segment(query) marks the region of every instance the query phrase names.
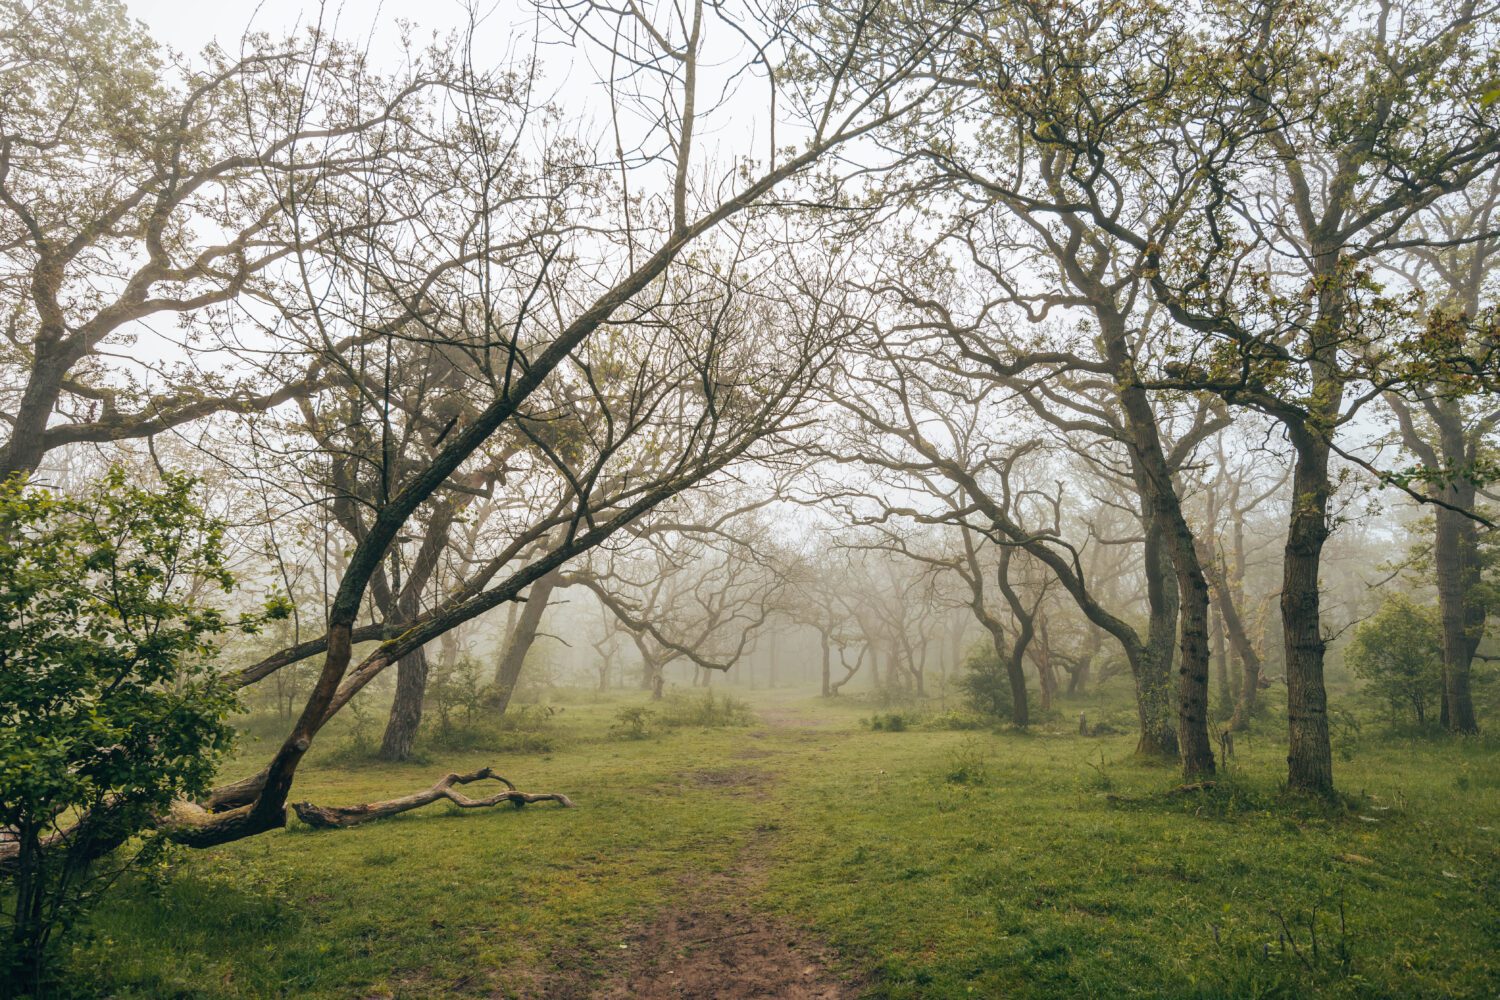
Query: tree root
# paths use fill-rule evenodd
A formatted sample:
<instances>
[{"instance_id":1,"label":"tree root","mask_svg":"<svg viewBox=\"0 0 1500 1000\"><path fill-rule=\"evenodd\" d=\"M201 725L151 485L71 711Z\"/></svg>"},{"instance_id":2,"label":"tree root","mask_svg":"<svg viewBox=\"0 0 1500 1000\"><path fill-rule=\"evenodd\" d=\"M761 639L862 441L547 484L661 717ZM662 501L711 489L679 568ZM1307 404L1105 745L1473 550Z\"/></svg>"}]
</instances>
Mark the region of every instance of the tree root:
<instances>
[{"instance_id":1,"label":"tree root","mask_svg":"<svg viewBox=\"0 0 1500 1000\"><path fill-rule=\"evenodd\" d=\"M520 808L530 803L542 801L555 801L567 809L574 805L568 797L560 793L529 793L518 791L515 785L488 767L465 774L450 773L428 789L399 798L347 807L321 807L308 802L294 803L293 808L303 823L315 828L343 828L391 816L444 799L464 808L486 808L509 802ZM471 799L454 790L455 785L465 785L486 779L495 780L506 786L506 790L485 798Z\"/></svg>"}]
</instances>

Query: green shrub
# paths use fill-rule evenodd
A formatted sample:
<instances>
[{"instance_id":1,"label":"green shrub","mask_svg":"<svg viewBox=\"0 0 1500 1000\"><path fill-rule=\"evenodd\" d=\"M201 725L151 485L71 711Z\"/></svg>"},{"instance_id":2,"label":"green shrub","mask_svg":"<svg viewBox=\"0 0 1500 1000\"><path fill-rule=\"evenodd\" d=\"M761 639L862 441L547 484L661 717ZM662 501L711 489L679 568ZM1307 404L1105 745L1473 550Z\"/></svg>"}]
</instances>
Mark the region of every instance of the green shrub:
<instances>
[{"instance_id":1,"label":"green shrub","mask_svg":"<svg viewBox=\"0 0 1500 1000\"><path fill-rule=\"evenodd\" d=\"M466 656L449 665L438 664L430 676L425 698L436 714L439 731L446 736L454 729L457 718L461 716L464 727L473 727L476 715L483 705L487 687L482 679L483 667L476 661Z\"/></svg>"},{"instance_id":2,"label":"green shrub","mask_svg":"<svg viewBox=\"0 0 1500 1000\"><path fill-rule=\"evenodd\" d=\"M669 728L692 727L706 727L711 728L748 726L754 722L754 714L749 704L727 693L719 698L710 690L699 696L676 694L663 700L659 714L661 724Z\"/></svg>"},{"instance_id":3,"label":"green shrub","mask_svg":"<svg viewBox=\"0 0 1500 1000\"><path fill-rule=\"evenodd\" d=\"M868 727L875 731L900 732L907 730L921 721L920 714L913 712L891 712L889 713L878 713L867 720L863 720Z\"/></svg>"},{"instance_id":4,"label":"green shrub","mask_svg":"<svg viewBox=\"0 0 1500 1000\"><path fill-rule=\"evenodd\" d=\"M1397 593L1388 597L1376 613L1357 627L1345 654L1345 660L1355 675L1364 680L1369 691L1389 705L1393 718L1405 716L1420 725L1425 723L1428 707L1441 696L1442 653L1438 616L1435 609L1417 604L1404 594Z\"/></svg>"},{"instance_id":5,"label":"green shrub","mask_svg":"<svg viewBox=\"0 0 1500 1000\"><path fill-rule=\"evenodd\" d=\"M928 718L923 723L924 728L935 730L952 731L969 731L988 728L992 722L974 713L950 710Z\"/></svg>"},{"instance_id":6,"label":"green shrub","mask_svg":"<svg viewBox=\"0 0 1500 1000\"><path fill-rule=\"evenodd\" d=\"M964 661L964 672L959 682L967 703L979 716L998 721L1009 721L1013 715L1013 701L1007 671L992 643L983 641L971 647Z\"/></svg>"},{"instance_id":7,"label":"green shrub","mask_svg":"<svg viewBox=\"0 0 1500 1000\"><path fill-rule=\"evenodd\" d=\"M643 706L628 706L619 710L616 714L617 723L610 728L610 734L613 738L636 740L646 739L651 735L649 724L655 713Z\"/></svg>"},{"instance_id":8,"label":"green shrub","mask_svg":"<svg viewBox=\"0 0 1500 1000\"><path fill-rule=\"evenodd\" d=\"M15 479L0 486L0 644L5 666L0 672L0 825L16 846L4 941L0 943L0 981L40 987L51 941L73 923L108 885L114 872L98 873L91 862L150 826L176 800L206 792L233 733L226 720L236 702L213 666L219 636L234 630L253 631L260 618L233 622L199 595L230 591L233 581L225 566L221 523L205 515L194 500L194 480L168 473L154 490L130 486L116 467L83 497L60 496ZM151 858L159 845L149 836L142 850L109 866ZM274 604L264 617L280 617L285 608Z\"/></svg>"}]
</instances>

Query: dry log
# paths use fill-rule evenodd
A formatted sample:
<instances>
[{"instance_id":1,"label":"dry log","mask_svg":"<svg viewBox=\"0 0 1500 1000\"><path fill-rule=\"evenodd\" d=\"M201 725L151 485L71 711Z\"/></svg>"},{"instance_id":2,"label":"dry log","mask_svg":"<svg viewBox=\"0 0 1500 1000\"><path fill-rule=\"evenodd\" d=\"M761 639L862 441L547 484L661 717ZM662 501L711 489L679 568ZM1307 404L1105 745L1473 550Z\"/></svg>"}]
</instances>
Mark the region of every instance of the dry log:
<instances>
[{"instance_id":1,"label":"dry log","mask_svg":"<svg viewBox=\"0 0 1500 1000\"><path fill-rule=\"evenodd\" d=\"M465 774L450 773L428 789L400 798L346 807L321 807L308 802L295 803L293 807L299 818L308 825L316 828L347 827L397 814L445 799L463 808L485 808L508 802L520 808L532 802L555 801L567 808L573 807L571 800L561 793L529 793L518 791L515 785L488 767ZM483 780L495 780L506 786L506 790L485 798L471 799L454 790L455 786L471 784Z\"/></svg>"}]
</instances>

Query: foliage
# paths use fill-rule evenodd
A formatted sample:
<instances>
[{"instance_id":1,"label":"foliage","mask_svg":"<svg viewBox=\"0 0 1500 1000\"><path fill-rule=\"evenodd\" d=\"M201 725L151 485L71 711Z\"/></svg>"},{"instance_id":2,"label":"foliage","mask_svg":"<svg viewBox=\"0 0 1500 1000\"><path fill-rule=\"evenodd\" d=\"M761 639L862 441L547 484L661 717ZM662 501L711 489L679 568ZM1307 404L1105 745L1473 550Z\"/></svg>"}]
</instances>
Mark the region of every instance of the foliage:
<instances>
[{"instance_id":1,"label":"foliage","mask_svg":"<svg viewBox=\"0 0 1500 1000\"><path fill-rule=\"evenodd\" d=\"M983 717L998 721L1012 718L1013 704L1008 675L992 643L979 643L970 648L963 665L963 674L959 682L969 706Z\"/></svg>"},{"instance_id":2,"label":"foliage","mask_svg":"<svg viewBox=\"0 0 1500 1000\"><path fill-rule=\"evenodd\" d=\"M1370 691L1388 703L1394 716L1408 713L1417 724L1425 723L1428 706L1440 697L1442 660L1439 622L1435 609L1418 605L1403 593L1395 593L1387 598L1376 613L1357 627L1344 657L1354 674L1366 681Z\"/></svg>"},{"instance_id":3,"label":"foliage","mask_svg":"<svg viewBox=\"0 0 1500 1000\"><path fill-rule=\"evenodd\" d=\"M611 736L619 739L638 740L647 739L651 735L649 724L655 713L643 706L627 706L616 713L616 723L609 730Z\"/></svg>"},{"instance_id":4,"label":"foliage","mask_svg":"<svg viewBox=\"0 0 1500 1000\"><path fill-rule=\"evenodd\" d=\"M433 670L428 683L426 699L436 710L440 735L447 737L453 732L456 714L461 712L464 726L473 726L476 714L484 703L485 685L482 679L482 666L470 657L461 657L451 664L440 664Z\"/></svg>"},{"instance_id":5,"label":"foliage","mask_svg":"<svg viewBox=\"0 0 1500 1000\"><path fill-rule=\"evenodd\" d=\"M719 696L710 690L699 696L675 694L664 699L656 710L641 706L627 706L618 710L615 725L610 728L610 735L616 739L639 740L651 737L653 721L665 728L701 727L706 728L744 727L753 723L754 715L748 703L727 693Z\"/></svg>"},{"instance_id":6,"label":"foliage","mask_svg":"<svg viewBox=\"0 0 1500 1000\"><path fill-rule=\"evenodd\" d=\"M891 712L876 714L863 722L873 731L902 732L914 726L922 720L920 714L915 712Z\"/></svg>"},{"instance_id":7,"label":"foliage","mask_svg":"<svg viewBox=\"0 0 1500 1000\"><path fill-rule=\"evenodd\" d=\"M711 688L700 696L674 694L663 701L659 714L661 725L668 727L738 727L752 725L755 716L748 703L726 692L718 697Z\"/></svg>"},{"instance_id":8,"label":"foliage","mask_svg":"<svg viewBox=\"0 0 1500 1000\"><path fill-rule=\"evenodd\" d=\"M968 731L989 728L990 721L973 713L950 710L926 718L923 723L924 728L936 730L959 731Z\"/></svg>"},{"instance_id":9,"label":"foliage","mask_svg":"<svg viewBox=\"0 0 1500 1000\"><path fill-rule=\"evenodd\" d=\"M174 799L204 792L233 734L225 720L235 702L212 668L216 637L255 622L233 622L199 595L231 590L219 522L205 515L194 501L194 479L167 473L155 491L131 485L117 467L83 496L68 497L13 480L0 487L0 826L18 846L1 977L38 981L51 938L67 929L110 878L91 862L99 854L152 824ZM59 832L77 822L65 840Z\"/></svg>"},{"instance_id":10,"label":"foliage","mask_svg":"<svg viewBox=\"0 0 1500 1000\"><path fill-rule=\"evenodd\" d=\"M557 746L552 721L560 710L548 705L513 705L497 720L467 715L462 723L443 728L441 722L431 737L432 745L446 751L482 751L501 754L550 752ZM482 708L484 693L492 688L477 688Z\"/></svg>"}]
</instances>

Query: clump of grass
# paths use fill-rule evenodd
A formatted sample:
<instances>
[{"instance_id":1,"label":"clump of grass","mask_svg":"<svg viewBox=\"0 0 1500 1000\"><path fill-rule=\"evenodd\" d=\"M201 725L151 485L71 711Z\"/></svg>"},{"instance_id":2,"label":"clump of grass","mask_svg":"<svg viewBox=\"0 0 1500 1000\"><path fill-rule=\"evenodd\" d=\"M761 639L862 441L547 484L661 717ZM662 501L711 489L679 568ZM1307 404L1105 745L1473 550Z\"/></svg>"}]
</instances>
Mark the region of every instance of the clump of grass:
<instances>
[{"instance_id":1,"label":"clump of grass","mask_svg":"<svg viewBox=\"0 0 1500 1000\"><path fill-rule=\"evenodd\" d=\"M948 783L970 786L977 786L986 784L988 780L987 764L989 755L984 746L979 740L971 738L966 740L950 753L949 765L945 778Z\"/></svg>"},{"instance_id":2,"label":"clump of grass","mask_svg":"<svg viewBox=\"0 0 1500 1000\"><path fill-rule=\"evenodd\" d=\"M1109 792L1115 789L1115 782L1108 772L1102 748L1098 756L1098 764L1086 759L1083 764L1091 770L1084 775L1081 783L1084 790L1098 792Z\"/></svg>"},{"instance_id":3,"label":"clump of grass","mask_svg":"<svg viewBox=\"0 0 1500 1000\"><path fill-rule=\"evenodd\" d=\"M432 737L430 745L441 750L458 752L473 751L493 751L503 753L551 753L557 747L553 735L533 730L516 730L492 726L464 726L454 728L445 733L439 732Z\"/></svg>"}]
</instances>

